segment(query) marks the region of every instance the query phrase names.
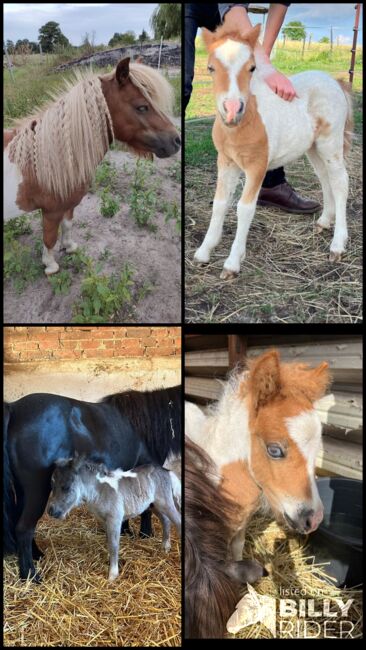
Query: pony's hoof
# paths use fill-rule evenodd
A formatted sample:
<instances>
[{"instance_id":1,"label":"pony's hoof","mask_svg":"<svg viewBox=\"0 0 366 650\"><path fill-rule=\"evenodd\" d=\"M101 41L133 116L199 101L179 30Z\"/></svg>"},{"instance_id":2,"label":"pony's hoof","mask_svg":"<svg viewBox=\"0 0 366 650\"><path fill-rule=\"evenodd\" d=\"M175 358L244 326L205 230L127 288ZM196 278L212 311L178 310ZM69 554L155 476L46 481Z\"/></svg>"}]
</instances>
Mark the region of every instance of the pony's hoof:
<instances>
[{"instance_id":1,"label":"pony's hoof","mask_svg":"<svg viewBox=\"0 0 366 650\"><path fill-rule=\"evenodd\" d=\"M339 252L331 252L329 257L329 261L332 262L337 262L341 261L341 253Z\"/></svg>"},{"instance_id":2,"label":"pony's hoof","mask_svg":"<svg viewBox=\"0 0 366 650\"><path fill-rule=\"evenodd\" d=\"M163 547L164 552L168 554L171 549L171 544L169 543L165 543L164 542Z\"/></svg>"},{"instance_id":3,"label":"pony's hoof","mask_svg":"<svg viewBox=\"0 0 366 650\"><path fill-rule=\"evenodd\" d=\"M59 266L56 262L54 262L46 267L45 270L45 274L48 276L54 274L58 272L60 267Z\"/></svg>"},{"instance_id":4,"label":"pony's hoof","mask_svg":"<svg viewBox=\"0 0 366 650\"><path fill-rule=\"evenodd\" d=\"M238 277L238 273L234 271L227 269L224 268L220 275L220 279L225 280L229 280L234 279Z\"/></svg>"},{"instance_id":5,"label":"pony's hoof","mask_svg":"<svg viewBox=\"0 0 366 650\"><path fill-rule=\"evenodd\" d=\"M321 225L317 223L316 222L314 230L315 234L319 234L323 231L324 227Z\"/></svg>"},{"instance_id":6,"label":"pony's hoof","mask_svg":"<svg viewBox=\"0 0 366 650\"><path fill-rule=\"evenodd\" d=\"M194 256L193 261L199 266L207 265L209 263L210 259L210 254L199 252L201 251L197 250Z\"/></svg>"},{"instance_id":7,"label":"pony's hoof","mask_svg":"<svg viewBox=\"0 0 366 650\"><path fill-rule=\"evenodd\" d=\"M71 242L66 248L66 253L72 253L76 252L78 248L78 244L75 242Z\"/></svg>"}]
</instances>

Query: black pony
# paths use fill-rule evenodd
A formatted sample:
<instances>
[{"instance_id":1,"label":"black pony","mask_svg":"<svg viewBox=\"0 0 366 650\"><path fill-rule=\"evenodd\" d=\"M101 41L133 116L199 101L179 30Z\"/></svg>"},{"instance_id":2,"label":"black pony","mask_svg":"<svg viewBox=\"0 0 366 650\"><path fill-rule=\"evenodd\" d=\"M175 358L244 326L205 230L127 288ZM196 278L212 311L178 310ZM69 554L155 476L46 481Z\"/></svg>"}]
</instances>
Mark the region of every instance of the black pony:
<instances>
[{"instance_id":1,"label":"black pony","mask_svg":"<svg viewBox=\"0 0 366 650\"><path fill-rule=\"evenodd\" d=\"M51 489L50 479L57 459L71 457L76 452L86 454L92 461L104 463L109 469L121 468L125 470L151 462L163 465L168 456L181 455L181 386L147 392L129 391L108 396L96 404L47 393L31 394L4 406L4 553L18 553L20 577L26 579L29 574L36 582L41 578L35 571L33 560L39 559L42 554L35 543L34 534L37 523L44 511ZM149 534L150 519L147 519L145 534Z\"/></svg>"}]
</instances>

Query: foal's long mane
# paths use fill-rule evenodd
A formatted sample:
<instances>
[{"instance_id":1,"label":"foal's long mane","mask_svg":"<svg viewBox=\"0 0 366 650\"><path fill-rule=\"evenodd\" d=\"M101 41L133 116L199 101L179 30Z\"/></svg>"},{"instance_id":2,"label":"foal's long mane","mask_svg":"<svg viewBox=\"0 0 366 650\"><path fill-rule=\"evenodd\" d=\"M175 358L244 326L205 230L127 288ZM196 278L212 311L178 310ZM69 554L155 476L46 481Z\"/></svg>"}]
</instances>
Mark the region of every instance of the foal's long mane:
<instances>
[{"instance_id":1,"label":"foal's long mane","mask_svg":"<svg viewBox=\"0 0 366 650\"><path fill-rule=\"evenodd\" d=\"M162 465L170 453L181 454L181 386L174 387L144 392L133 390L115 394L104 398L102 402L114 405L122 414L128 418L137 434L143 439L154 461Z\"/></svg>"},{"instance_id":2,"label":"foal's long mane","mask_svg":"<svg viewBox=\"0 0 366 650\"><path fill-rule=\"evenodd\" d=\"M185 633L187 638L224 638L226 631L226 623L240 598L240 585L225 573L223 567L227 559L227 542L231 531L228 520L237 516L238 506L216 487L213 481L217 478L214 466L209 458L203 450L186 438L185 451L185 600Z\"/></svg>"},{"instance_id":3,"label":"foal's long mane","mask_svg":"<svg viewBox=\"0 0 366 650\"><path fill-rule=\"evenodd\" d=\"M75 189L91 182L96 168L108 150L110 136L114 139L112 119L102 90L101 81L98 75L74 70L71 80L65 80L62 88L50 94L51 100L35 113L14 123L18 132L9 144L9 156L11 161L17 164L22 172L33 172L41 188L65 201ZM163 114L170 114L172 105L172 88L165 78L157 71L144 65L131 63L130 68L130 79L157 111Z\"/></svg>"}]
</instances>

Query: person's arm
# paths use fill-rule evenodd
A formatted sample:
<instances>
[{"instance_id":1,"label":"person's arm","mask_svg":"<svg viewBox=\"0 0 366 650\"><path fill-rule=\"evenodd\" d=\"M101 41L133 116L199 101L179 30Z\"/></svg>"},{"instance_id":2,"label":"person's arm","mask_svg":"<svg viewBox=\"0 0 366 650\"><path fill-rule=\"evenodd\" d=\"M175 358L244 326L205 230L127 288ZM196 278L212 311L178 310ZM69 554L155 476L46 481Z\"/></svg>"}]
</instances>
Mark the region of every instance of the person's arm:
<instances>
[{"instance_id":1,"label":"person's arm","mask_svg":"<svg viewBox=\"0 0 366 650\"><path fill-rule=\"evenodd\" d=\"M258 66L258 70L269 87L277 94L285 100L292 101L297 94L290 80L284 75L275 69L270 60L270 53L283 23L284 18L286 14L288 5L282 4L271 4L269 9L265 32L262 46L258 41L255 51L256 62ZM240 27L243 32L248 31L252 26L247 14L246 5L235 5L219 4L219 9L221 18L224 22L224 24L235 31Z\"/></svg>"}]
</instances>

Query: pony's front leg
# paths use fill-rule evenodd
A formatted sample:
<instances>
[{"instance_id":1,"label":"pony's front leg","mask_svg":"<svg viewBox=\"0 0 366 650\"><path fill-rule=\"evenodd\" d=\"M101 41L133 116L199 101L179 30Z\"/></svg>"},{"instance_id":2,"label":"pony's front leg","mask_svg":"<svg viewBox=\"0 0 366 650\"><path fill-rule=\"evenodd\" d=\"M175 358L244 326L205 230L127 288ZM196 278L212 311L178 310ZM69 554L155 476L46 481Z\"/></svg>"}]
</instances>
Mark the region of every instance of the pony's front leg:
<instances>
[{"instance_id":1,"label":"pony's front leg","mask_svg":"<svg viewBox=\"0 0 366 650\"><path fill-rule=\"evenodd\" d=\"M213 203L213 209L210 224L203 242L196 252L194 256L195 261L202 263L208 263L210 258L211 251L221 240L223 224L230 202L238 181L240 173L240 168L232 161L222 154L219 154L217 163L218 167L218 177L216 191Z\"/></svg>"},{"instance_id":2,"label":"pony's front leg","mask_svg":"<svg viewBox=\"0 0 366 650\"><path fill-rule=\"evenodd\" d=\"M115 580L118 576L119 572L118 567L118 559L119 549L120 533L122 521L123 517L108 517L106 521L106 529L109 553L110 559L109 574L108 579L111 581Z\"/></svg>"},{"instance_id":3,"label":"pony's front leg","mask_svg":"<svg viewBox=\"0 0 366 650\"><path fill-rule=\"evenodd\" d=\"M54 250L57 240L59 224L62 218L62 214L48 214L43 211L43 238L44 244L43 248L42 261L45 266L45 272L47 276L58 272L59 268L54 256Z\"/></svg>"},{"instance_id":4,"label":"pony's front leg","mask_svg":"<svg viewBox=\"0 0 366 650\"><path fill-rule=\"evenodd\" d=\"M240 269L240 261L245 258L247 236L255 211L257 199L263 178L265 174L266 169L260 169L250 170L246 169L246 180L245 187L237 206L237 229L235 238L229 256L225 261L223 270L220 276L221 279L227 279L238 276Z\"/></svg>"},{"instance_id":5,"label":"pony's front leg","mask_svg":"<svg viewBox=\"0 0 366 650\"><path fill-rule=\"evenodd\" d=\"M66 249L66 253L71 253L75 252L78 248L77 243L73 241L71 235L72 227L73 209L67 211L64 215L63 222L62 220L61 227L62 234L61 239L61 249Z\"/></svg>"}]
</instances>

